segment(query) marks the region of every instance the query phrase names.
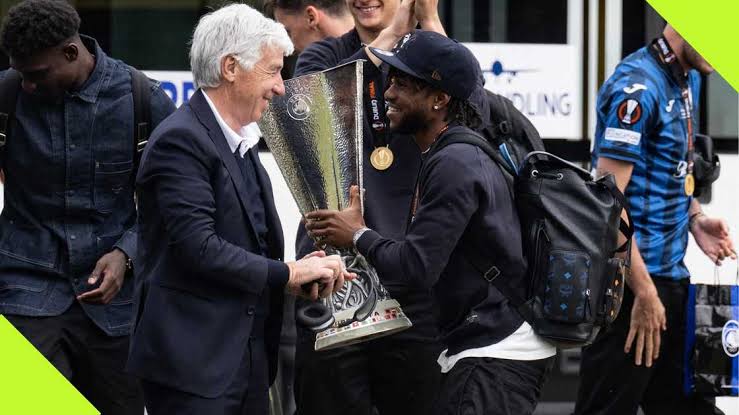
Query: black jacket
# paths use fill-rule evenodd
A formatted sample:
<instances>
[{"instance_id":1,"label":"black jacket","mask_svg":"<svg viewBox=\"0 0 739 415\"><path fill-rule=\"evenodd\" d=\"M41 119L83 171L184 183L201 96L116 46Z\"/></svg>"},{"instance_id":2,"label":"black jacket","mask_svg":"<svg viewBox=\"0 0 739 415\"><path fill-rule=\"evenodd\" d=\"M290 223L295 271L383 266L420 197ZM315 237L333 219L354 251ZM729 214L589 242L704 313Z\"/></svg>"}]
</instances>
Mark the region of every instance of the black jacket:
<instances>
[{"instance_id":1,"label":"black jacket","mask_svg":"<svg viewBox=\"0 0 739 415\"><path fill-rule=\"evenodd\" d=\"M268 175L253 152L249 151L262 192L267 234L268 257L264 257L255 230L242 172L202 92L198 90L188 103L183 105L154 131L144 153L137 179L140 260L137 271L137 316L131 340L128 370L141 378L208 398L220 396L232 381L245 353L262 296L269 296L269 310L263 335L268 356L270 383L274 379L281 323L284 287L290 271L282 261L284 241Z\"/></svg>"},{"instance_id":2,"label":"black jacket","mask_svg":"<svg viewBox=\"0 0 739 415\"><path fill-rule=\"evenodd\" d=\"M358 242L359 251L366 256L384 278L397 278L401 284L420 289L434 288L436 299L440 308L439 322L444 342L449 348L449 355L468 349L494 344L511 334L524 322L521 316L510 306L508 301L481 273L470 260L484 255L503 269L508 278L522 278L526 270L526 263L523 256L519 221L511 194L499 166L478 147L467 144L451 144L436 152L431 151L419 182L419 202L406 235L402 240L394 240L375 230L364 233ZM437 141L442 141L452 133L474 134L467 127L456 126L446 131Z\"/></svg>"}]
</instances>

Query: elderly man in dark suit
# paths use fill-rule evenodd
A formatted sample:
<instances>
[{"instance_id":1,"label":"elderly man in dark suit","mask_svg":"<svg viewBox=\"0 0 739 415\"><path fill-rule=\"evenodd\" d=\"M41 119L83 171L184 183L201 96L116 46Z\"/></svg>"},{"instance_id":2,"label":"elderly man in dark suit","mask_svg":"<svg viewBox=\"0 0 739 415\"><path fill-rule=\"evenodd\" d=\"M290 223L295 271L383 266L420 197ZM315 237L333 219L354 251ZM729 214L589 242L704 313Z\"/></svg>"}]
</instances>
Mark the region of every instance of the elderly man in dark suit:
<instances>
[{"instance_id":1,"label":"elderly man in dark suit","mask_svg":"<svg viewBox=\"0 0 739 415\"><path fill-rule=\"evenodd\" d=\"M273 95L285 93L280 73L284 55L292 54L292 45L283 27L242 3L225 7L203 17L194 32L191 53L191 67L198 90L189 102L162 123L154 133L145 152L137 179L141 260L138 278L138 311L127 368L141 378L148 414L268 414L268 388L275 374L283 294L303 294L302 286L308 284L313 298L319 296L317 281L323 288L320 293L323 297L340 288L347 276L338 257L316 252L297 262L282 263L283 237L268 177L257 156L257 139L251 137L246 126L259 119Z\"/></svg>"}]
</instances>

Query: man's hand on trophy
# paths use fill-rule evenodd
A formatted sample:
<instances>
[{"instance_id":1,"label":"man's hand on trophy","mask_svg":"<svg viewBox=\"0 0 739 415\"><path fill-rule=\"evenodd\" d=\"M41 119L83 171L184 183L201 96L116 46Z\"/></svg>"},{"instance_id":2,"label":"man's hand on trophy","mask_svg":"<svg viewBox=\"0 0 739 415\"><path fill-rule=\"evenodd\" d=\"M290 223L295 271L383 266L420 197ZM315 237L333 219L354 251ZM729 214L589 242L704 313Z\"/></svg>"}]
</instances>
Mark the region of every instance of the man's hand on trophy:
<instances>
[{"instance_id":1,"label":"man's hand on trophy","mask_svg":"<svg viewBox=\"0 0 739 415\"><path fill-rule=\"evenodd\" d=\"M305 214L306 222L305 226L310 236L321 241L321 243L338 248L345 248L354 246L352 240L354 233L366 225L362 216L359 187L355 185L350 188L350 206L341 211L329 210L319 210Z\"/></svg>"},{"instance_id":2,"label":"man's hand on trophy","mask_svg":"<svg viewBox=\"0 0 739 415\"><path fill-rule=\"evenodd\" d=\"M323 251L318 251L308 255L302 259L287 264L290 270L290 274L286 287L286 291L291 294L310 298L315 301L320 297L324 298L340 290L346 280L356 279L356 275L347 271L340 256L336 255L326 256ZM306 284L311 285L310 292L306 292L302 287Z\"/></svg>"}]
</instances>

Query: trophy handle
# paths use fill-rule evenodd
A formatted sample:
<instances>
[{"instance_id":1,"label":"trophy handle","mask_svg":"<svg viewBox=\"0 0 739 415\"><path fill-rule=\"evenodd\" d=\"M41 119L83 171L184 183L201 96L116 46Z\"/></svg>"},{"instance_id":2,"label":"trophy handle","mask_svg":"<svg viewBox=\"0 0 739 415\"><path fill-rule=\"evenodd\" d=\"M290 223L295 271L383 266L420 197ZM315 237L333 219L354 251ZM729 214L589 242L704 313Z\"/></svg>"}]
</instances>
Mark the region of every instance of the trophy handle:
<instances>
[{"instance_id":1,"label":"trophy handle","mask_svg":"<svg viewBox=\"0 0 739 415\"><path fill-rule=\"evenodd\" d=\"M335 321L334 317L330 309L320 301L316 301L299 308L296 315L296 319L298 323L314 331L321 331L333 325Z\"/></svg>"},{"instance_id":2,"label":"trophy handle","mask_svg":"<svg viewBox=\"0 0 739 415\"><path fill-rule=\"evenodd\" d=\"M355 322L362 322L371 315L377 304L378 300L380 283L375 271L362 256L353 250L343 252L327 247L327 251L341 255L348 271L356 273L366 287L366 296L355 310L351 318L347 318L337 322L334 317L335 306L331 307L328 301L318 301L310 303L299 308L296 314L297 322L315 332L320 332L332 326L338 328L345 327ZM354 284L362 284L358 281L346 281L344 287L345 295L349 296Z\"/></svg>"}]
</instances>

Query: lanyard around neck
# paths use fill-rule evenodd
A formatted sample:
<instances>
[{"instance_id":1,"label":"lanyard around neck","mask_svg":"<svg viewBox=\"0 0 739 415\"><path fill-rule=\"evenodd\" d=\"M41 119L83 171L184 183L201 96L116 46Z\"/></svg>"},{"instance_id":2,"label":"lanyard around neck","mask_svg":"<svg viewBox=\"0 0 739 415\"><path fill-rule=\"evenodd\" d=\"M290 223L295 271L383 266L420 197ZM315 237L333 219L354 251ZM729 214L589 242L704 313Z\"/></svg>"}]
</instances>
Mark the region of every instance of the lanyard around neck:
<instances>
[{"instance_id":1,"label":"lanyard around neck","mask_svg":"<svg viewBox=\"0 0 739 415\"><path fill-rule=\"evenodd\" d=\"M681 96L685 110L685 114L687 122L687 142L688 146L687 163L687 174L692 175L694 165L693 158L694 147L693 142L693 126L692 117L693 109L687 77L675 54L663 36L654 40L649 47L649 52L666 71L670 73L681 89Z\"/></svg>"}]
</instances>

